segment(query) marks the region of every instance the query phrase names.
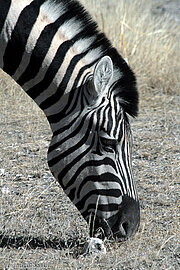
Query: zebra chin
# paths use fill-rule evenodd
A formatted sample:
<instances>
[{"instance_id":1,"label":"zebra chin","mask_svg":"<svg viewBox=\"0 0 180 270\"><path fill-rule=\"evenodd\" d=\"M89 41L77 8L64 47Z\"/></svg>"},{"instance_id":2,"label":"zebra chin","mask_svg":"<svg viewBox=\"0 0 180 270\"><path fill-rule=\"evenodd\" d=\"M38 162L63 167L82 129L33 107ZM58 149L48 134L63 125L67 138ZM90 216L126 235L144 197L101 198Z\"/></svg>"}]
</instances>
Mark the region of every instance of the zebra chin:
<instances>
[{"instance_id":1,"label":"zebra chin","mask_svg":"<svg viewBox=\"0 0 180 270\"><path fill-rule=\"evenodd\" d=\"M126 240L137 232L140 222L140 208L139 203L138 201L133 199L126 195L125 194L122 198L122 202L117 213L114 215L107 219L100 217L97 216L94 218L91 217L92 222L90 222L90 235L91 237L95 236L100 238L102 239L106 238L110 240L122 241Z\"/></svg>"}]
</instances>

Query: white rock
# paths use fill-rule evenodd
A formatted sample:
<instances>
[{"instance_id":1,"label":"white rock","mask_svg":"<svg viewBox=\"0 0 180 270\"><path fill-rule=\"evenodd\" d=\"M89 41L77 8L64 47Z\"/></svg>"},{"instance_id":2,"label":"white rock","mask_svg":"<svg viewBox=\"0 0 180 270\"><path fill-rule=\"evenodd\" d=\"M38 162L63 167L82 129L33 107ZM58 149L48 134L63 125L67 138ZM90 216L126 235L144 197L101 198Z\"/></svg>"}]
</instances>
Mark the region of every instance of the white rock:
<instances>
[{"instance_id":1,"label":"white rock","mask_svg":"<svg viewBox=\"0 0 180 270\"><path fill-rule=\"evenodd\" d=\"M92 238L87 239L87 243L85 244L84 251L83 253L85 254L90 253L96 255L105 255L106 253L106 249L102 240L101 239L92 237Z\"/></svg>"},{"instance_id":2,"label":"white rock","mask_svg":"<svg viewBox=\"0 0 180 270\"><path fill-rule=\"evenodd\" d=\"M10 189L6 186L3 186L1 190L2 192L2 194L9 194L10 193Z\"/></svg>"},{"instance_id":3,"label":"white rock","mask_svg":"<svg viewBox=\"0 0 180 270\"><path fill-rule=\"evenodd\" d=\"M0 171L0 176L4 175L5 171L5 169L1 168Z\"/></svg>"}]
</instances>

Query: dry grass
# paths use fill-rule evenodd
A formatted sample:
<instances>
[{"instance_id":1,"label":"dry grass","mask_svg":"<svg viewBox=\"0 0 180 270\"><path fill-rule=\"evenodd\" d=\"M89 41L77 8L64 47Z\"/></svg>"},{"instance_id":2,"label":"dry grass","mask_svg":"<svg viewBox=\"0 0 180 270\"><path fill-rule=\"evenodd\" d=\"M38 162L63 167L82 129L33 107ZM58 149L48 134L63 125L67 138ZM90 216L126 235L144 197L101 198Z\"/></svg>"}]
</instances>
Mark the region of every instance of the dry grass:
<instances>
[{"instance_id":1,"label":"dry grass","mask_svg":"<svg viewBox=\"0 0 180 270\"><path fill-rule=\"evenodd\" d=\"M166 14L163 16L156 16L152 14L158 2L159 7L161 1L154 0L148 1L143 0L139 1L136 0L132 2L131 0L123 1L112 0L112 1L99 0L99 1L94 0L86 3L88 1L84 0L82 2L86 4L94 17L99 24L100 29L102 29L112 41L114 46L119 49L124 58L127 60L135 72L139 80L139 87L154 88L160 88L161 91L169 93L176 93L179 91L180 83L180 63L178 60L180 57L180 45L179 41L180 35L180 25L174 23L170 18L168 19ZM111 6L112 8L107 8Z\"/></svg>"},{"instance_id":2,"label":"dry grass","mask_svg":"<svg viewBox=\"0 0 180 270\"><path fill-rule=\"evenodd\" d=\"M137 183L141 205L141 226L135 237L124 243L105 243L108 251L104 257L85 256L77 256L82 243L88 234L87 225L54 180L49 172L46 160L46 153L51 134L47 121L39 109L9 77L0 71L0 146L1 150L0 165L0 269L97 269L148 270L163 269L174 270L179 269L180 260L179 201L179 169L180 154L179 139L180 118L179 105L180 101L179 94L180 55L179 44L180 26L174 24L172 20L158 15L153 15L151 11L156 5L156 1L105 0L91 1L83 0L86 6L98 21L99 27L103 29L133 68L137 75L140 94L140 115L132 124L134 139L134 172ZM108 2L112 4L108 9Z\"/></svg>"}]
</instances>

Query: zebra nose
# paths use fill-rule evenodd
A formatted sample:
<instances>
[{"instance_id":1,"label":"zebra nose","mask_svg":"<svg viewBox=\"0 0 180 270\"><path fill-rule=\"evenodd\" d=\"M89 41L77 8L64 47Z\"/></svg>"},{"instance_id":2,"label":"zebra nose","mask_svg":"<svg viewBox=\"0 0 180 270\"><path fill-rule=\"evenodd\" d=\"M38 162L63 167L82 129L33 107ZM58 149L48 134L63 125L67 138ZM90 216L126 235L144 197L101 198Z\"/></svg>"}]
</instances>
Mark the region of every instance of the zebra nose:
<instances>
[{"instance_id":1,"label":"zebra nose","mask_svg":"<svg viewBox=\"0 0 180 270\"><path fill-rule=\"evenodd\" d=\"M127 196L124 196L118 212L117 214L107 220L108 223L111 229L111 233L115 239L119 240L123 240L128 238L134 234L137 230L139 226L140 220L140 213L139 202Z\"/></svg>"},{"instance_id":2,"label":"zebra nose","mask_svg":"<svg viewBox=\"0 0 180 270\"><path fill-rule=\"evenodd\" d=\"M140 220L140 212L139 201L135 200L126 195L122 197L122 201L118 211L115 215L113 215L107 219L105 218L96 216L96 217L91 215L91 219L88 215L87 219L85 218L90 226L90 236L93 237L98 236L98 237L103 239L106 237L109 239L114 239L120 241L126 240L126 239L135 234L139 226Z\"/></svg>"}]
</instances>

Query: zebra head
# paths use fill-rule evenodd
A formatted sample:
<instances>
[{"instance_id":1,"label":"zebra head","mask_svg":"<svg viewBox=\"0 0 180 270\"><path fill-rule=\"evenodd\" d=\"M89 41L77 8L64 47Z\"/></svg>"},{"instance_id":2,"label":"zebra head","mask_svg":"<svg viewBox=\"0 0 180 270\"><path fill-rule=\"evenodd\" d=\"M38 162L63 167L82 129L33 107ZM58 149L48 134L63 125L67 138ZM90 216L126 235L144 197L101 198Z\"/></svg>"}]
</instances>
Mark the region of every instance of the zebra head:
<instances>
[{"instance_id":1,"label":"zebra head","mask_svg":"<svg viewBox=\"0 0 180 270\"><path fill-rule=\"evenodd\" d=\"M120 240L125 239L132 235L137 231L140 220L140 212L138 199L132 173L131 160L132 137L127 112L133 115L130 101L133 97L135 90L135 82L131 83L131 79L135 78L124 60L123 65L129 71L129 89L126 89L126 80L124 74L120 72L116 65L112 61L110 56L103 56L94 67L93 73L88 75L79 92L78 101L76 99L76 106L67 113L64 119L63 127L53 137L49 150L49 165L54 175L58 180L65 192L81 213L90 226L90 235L92 236L98 232L100 236L113 237ZM124 93L133 91L128 99ZM136 99L133 103L137 103Z\"/></svg>"}]
</instances>

